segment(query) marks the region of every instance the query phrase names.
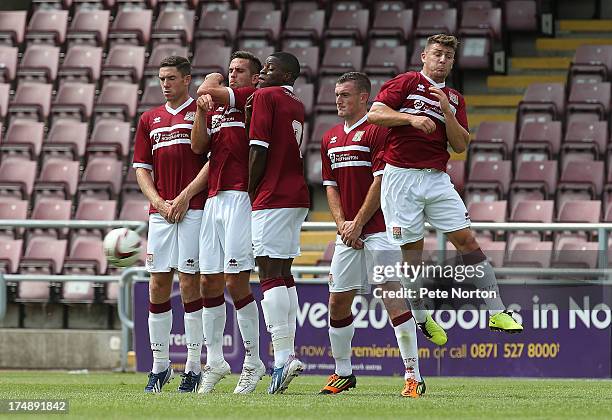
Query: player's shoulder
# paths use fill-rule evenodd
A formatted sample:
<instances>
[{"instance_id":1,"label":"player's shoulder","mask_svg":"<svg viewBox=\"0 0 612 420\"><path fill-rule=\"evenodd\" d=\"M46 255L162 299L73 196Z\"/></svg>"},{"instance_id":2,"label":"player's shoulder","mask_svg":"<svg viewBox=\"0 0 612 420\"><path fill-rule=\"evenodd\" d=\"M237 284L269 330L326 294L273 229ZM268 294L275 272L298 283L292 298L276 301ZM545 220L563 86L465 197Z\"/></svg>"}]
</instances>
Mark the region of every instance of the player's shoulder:
<instances>
[{"instance_id":1,"label":"player's shoulder","mask_svg":"<svg viewBox=\"0 0 612 420\"><path fill-rule=\"evenodd\" d=\"M156 119L162 117L165 113L166 115L167 111L164 104L151 108L147 110L141 114L140 120L147 123L153 123Z\"/></svg>"},{"instance_id":2,"label":"player's shoulder","mask_svg":"<svg viewBox=\"0 0 612 420\"><path fill-rule=\"evenodd\" d=\"M363 130L366 132L368 141L372 141L372 142L381 140L385 141L389 131L389 128L380 126L367 122L363 125Z\"/></svg>"},{"instance_id":3,"label":"player's shoulder","mask_svg":"<svg viewBox=\"0 0 612 420\"><path fill-rule=\"evenodd\" d=\"M326 148L336 142L337 138L341 135L344 128L343 122L329 128L323 135L322 140L322 147Z\"/></svg>"},{"instance_id":4,"label":"player's shoulder","mask_svg":"<svg viewBox=\"0 0 612 420\"><path fill-rule=\"evenodd\" d=\"M409 71L407 72L401 73L388 81L392 82L390 81L401 82L408 82L418 80L420 77L420 73L415 71Z\"/></svg>"}]
</instances>

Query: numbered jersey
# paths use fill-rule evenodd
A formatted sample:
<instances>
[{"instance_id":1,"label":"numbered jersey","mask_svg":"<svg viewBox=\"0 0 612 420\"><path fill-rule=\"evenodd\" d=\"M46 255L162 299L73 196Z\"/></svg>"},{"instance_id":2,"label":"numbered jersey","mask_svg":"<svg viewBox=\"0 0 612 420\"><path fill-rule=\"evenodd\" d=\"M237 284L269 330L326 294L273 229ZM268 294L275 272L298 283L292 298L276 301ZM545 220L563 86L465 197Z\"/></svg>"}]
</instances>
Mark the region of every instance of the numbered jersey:
<instances>
[{"instance_id":1,"label":"numbered jersey","mask_svg":"<svg viewBox=\"0 0 612 420\"><path fill-rule=\"evenodd\" d=\"M309 195L304 176L303 161L300 150L303 135L304 113L304 106L294 94L291 86L259 88L255 93L253 99L253 108L249 133L250 145L264 146L268 149L266 169L263 177L256 191L256 197L253 203L253 210L280 208L309 208Z\"/></svg>"}]
</instances>

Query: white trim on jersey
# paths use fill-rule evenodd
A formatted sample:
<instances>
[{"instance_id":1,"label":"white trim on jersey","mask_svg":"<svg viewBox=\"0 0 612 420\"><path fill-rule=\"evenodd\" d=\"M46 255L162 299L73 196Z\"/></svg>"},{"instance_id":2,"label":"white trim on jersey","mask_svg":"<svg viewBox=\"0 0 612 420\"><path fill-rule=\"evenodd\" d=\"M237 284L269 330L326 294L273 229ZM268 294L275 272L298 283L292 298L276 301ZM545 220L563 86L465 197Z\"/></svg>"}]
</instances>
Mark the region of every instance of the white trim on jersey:
<instances>
[{"instance_id":1,"label":"white trim on jersey","mask_svg":"<svg viewBox=\"0 0 612 420\"><path fill-rule=\"evenodd\" d=\"M186 129L191 129L193 128L193 124L187 124L181 123L183 124L176 124L172 126L166 127L160 127L153 130L149 133L150 137L153 137L154 134L162 132L169 132L174 130L183 128Z\"/></svg>"},{"instance_id":2,"label":"white trim on jersey","mask_svg":"<svg viewBox=\"0 0 612 420\"><path fill-rule=\"evenodd\" d=\"M160 148L180 144L191 144L191 143L190 139L181 138L168 141L161 142L154 145L153 144L152 150L154 151Z\"/></svg>"},{"instance_id":3,"label":"white trim on jersey","mask_svg":"<svg viewBox=\"0 0 612 420\"><path fill-rule=\"evenodd\" d=\"M225 122L214 128L215 129L208 130L208 135L213 134L219 132L221 128L236 127L238 127L245 128L245 124L242 122L237 122L233 121L235 122Z\"/></svg>"},{"instance_id":4,"label":"white trim on jersey","mask_svg":"<svg viewBox=\"0 0 612 420\"><path fill-rule=\"evenodd\" d=\"M176 115L186 107L188 106L193 102L193 98L189 97L188 98L188 99L176 109L171 108L167 102L165 105L165 109L166 107L167 112L173 115Z\"/></svg>"},{"instance_id":5,"label":"white trim on jersey","mask_svg":"<svg viewBox=\"0 0 612 420\"><path fill-rule=\"evenodd\" d=\"M347 128L346 121L344 125L344 130L345 134L347 134L354 129L362 124L366 121L367 121L367 114L351 126Z\"/></svg>"},{"instance_id":6,"label":"white trim on jersey","mask_svg":"<svg viewBox=\"0 0 612 420\"><path fill-rule=\"evenodd\" d=\"M436 82L424 74L423 71L420 71L420 74L431 84L436 87L441 89L441 88L445 87L445 82L439 83Z\"/></svg>"},{"instance_id":7,"label":"white trim on jersey","mask_svg":"<svg viewBox=\"0 0 612 420\"><path fill-rule=\"evenodd\" d=\"M331 148L327 151L328 156L334 153L349 151L357 151L370 152L370 147L364 146L355 145L352 145L348 146L342 146Z\"/></svg>"},{"instance_id":8,"label":"white trim on jersey","mask_svg":"<svg viewBox=\"0 0 612 420\"><path fill-rule=\"evenodd\" d=\"M229 94L229 104L228 104L230 108L234 108L235 106L235 96L232 88L228 87L226 87L227 90Z\"/></svg>"},{"instance_id":9,"label":"white trim on jersey","mask_svg":"<svg viewBox=\"0 0 612 420\"><path fill-rule=\"evenodd\" d=\"M252 139L249 143L250 147L252 145L264 146L263 147L269 148L269 143L265 141Z\"/></svg>"},{"instance_id":10,"label":"white trim on jersey","mask_svg":"<svg viewBox=\"0 0 612 420\"><path fill-rule=\"evenodd\" d=\"M407 97L407 99L418 100L437 107L441 107L439 101L435 101L429 98L419 95L412 94ZM449 103L449 105L452 110L453 114L456 114L456 109L453 105Z\"/></svg>"},{"instance_id":11,"label":"white trim on jersey","mask_svg":"<svg viewBox=\"0 0 612 420\"><path fill-rule=\"evenodd\" d=\"M338 186L336 181L326 180L324 180L323 183L324 186Z\"/></svg>"},{"instance_id":12,"label":"white trim on jersey","mask_svg":"<svg viewBox=\"0 0 612 420\"><path fill-rule=\"evenodd\" d=\"M424 113L426 114L434 117L445 123L445 117L431 110L419 110L412 108L402 108L398 111L401 112L405 113L414 114Z\"/></svg>"},{"instance_id":13,"label":"white trim on jersey","mask_svg":"<svg viewBox=\"0 0 612 420\"><path fill-rule=\"evenodd\" d=\"M150 171L153 171L153 166L149 164L143 163L133 163L133 168L141 168L146 169Z\"/></svg>"},{"instance_id":14,"label":"white trim on jersey","mask_svg":"<svg viewBox=\"0 0 612 420\"><path fill-rule=\"evenodd\" d=\"M383 175L384 171L384 170L385 169L373 172L373 175L374 177Z\"/></svg>"},{"instance_id":15,"label":"white trim on jersey","mask_svg":"<svg viewBox=\"0 0 612 420\"><path fill-rule=\"evenodd\" d=\"M294 87L289 85L282 85L281 87L286 89L293 93L294 91Z\"/></svg>"},{"instance_id":16,"label":"white trim on jersey","mask_svg":"<svg viewBox=\"0 0 612 420\"><path fill-rule=\"evenodd\" d=\"M331 165L331 169L334 169L342 167L359 167L363 166L370 167L372 166L371 162L367 161L345 161L347 162L342 162L334 163Z\"/></svg>"}]
</instances>

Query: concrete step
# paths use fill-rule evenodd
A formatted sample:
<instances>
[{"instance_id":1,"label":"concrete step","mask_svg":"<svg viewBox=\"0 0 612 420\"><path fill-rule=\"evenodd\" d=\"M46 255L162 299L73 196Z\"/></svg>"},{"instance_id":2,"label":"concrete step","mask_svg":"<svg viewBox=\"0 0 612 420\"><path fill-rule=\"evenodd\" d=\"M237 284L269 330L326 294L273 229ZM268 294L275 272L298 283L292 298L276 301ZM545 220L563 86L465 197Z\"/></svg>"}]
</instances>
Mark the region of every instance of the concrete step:
<instances>
[{"instance_id":1,"label":"concrete step","mask_svg":"<svg viewBox=\"0 0 612 420\"><path fill-rule=\"evenodd\" d=\"M565 83L566 79L565 73L562 75L517 75L499 76L493 75L487 77L487 85L489 89L524 89L532 83Z\"/></svg>"},{"instance_id":2,"label":"concrete step","mask_svg":"<svg viewBox=\"0 0 612 420\"><path fill-rule=\"evenodd\" d=\"M539 51L559 51L572 52L582 45L612 45L612 37L606 38L572 38L561 37L557 38L540 38L536 39L536 49Z\"/></svg>"},{"instance_id":3,"label":"concrete step","mask_svg":"<svg viewBox=\"0 0 612 420\"><path fill-rule=\"evenodd\" d=\"M575 32L612 32L612 20L606 19L592 20L558 20L558 27L560 31Z\"/></svg>"},{"instance_id":4,"label":"concrete step","mask_svg":"<svg viewBox=\"0 0 612 420\"><path fill-rule=\"evenodd\" d=\"M477 108L481 107L492 108L512 108L516 107L522 98L522 95L466 95L465 98L467 106Z\"/></svg>"},{"instance_id":5,"label":"concrete step","mask_svg":"<svg viewBox=\"0 0 612 420\"><path fill-rule=\"evenodd\" d=\"M512 57L510 60L510 68L513 70L567 70L569 67L572 61L570 57Z\"/></svg>"},{"instance_id":6,"label":"concrete step","mask_svg":"<svg viewBox=\"0 0 612 420\"><path fill-rule=\"evenodd\" d=\"M308 221L319 222L333 222L334 220L329 211L310 211L308 214Z\"/></svg>"}]
</instances>

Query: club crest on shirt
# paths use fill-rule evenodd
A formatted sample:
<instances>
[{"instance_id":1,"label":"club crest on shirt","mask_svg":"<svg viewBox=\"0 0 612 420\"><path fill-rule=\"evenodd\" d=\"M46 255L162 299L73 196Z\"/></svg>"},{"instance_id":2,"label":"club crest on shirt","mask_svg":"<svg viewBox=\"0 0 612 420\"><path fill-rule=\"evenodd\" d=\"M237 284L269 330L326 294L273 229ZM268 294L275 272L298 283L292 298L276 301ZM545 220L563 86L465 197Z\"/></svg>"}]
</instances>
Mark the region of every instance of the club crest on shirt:
<instances>
[{"instance_id":1,"label":"club crest on shirt","mask_svg":"<svg viewBox=\"0 0 612 420\"><path fill-rule=\"evenodd\" d=\"M450 102L455 103L453 104L458 105L458 96L455 94L451 92L450 94L449 92L449 98Z\"/></svg>"},{"instance_id":2,"label":"club crest on shirt","mask_svg":"<svg viewBox=\"0 0 612 420\"><path fill-rule=\"evenodd\" d=\"M156 123L160 123L161 121L161 117L155 117L153 120L154 125Z\"/></svg>"},{"instance_id":3,"label":"club crest on shirt","mask_svg":"<svg viewBox=\"0 0 612 420\"><path fill-rule=\"evenodd\" d=\"M354 142L360 142L364 133L366 133L363 131L360 131L356 132L352 140Z\"/></svg>"},{"instance_id":4,"label":"club crest on shirt","mask_svg":"<svg viewBox=\"0 0 612 420\"><path fill-rule=\"evenodd\" d=\"M402 238L402 234L401 227L393 227L392 229L392 233L393 239L394 239L398 240Z\"/></svg>"},{"instance_id":5,"label":"club crest on shirt","mask_svg":"<svg viewBox=\"0 0 612 420\"><path fill-rule=\"evenodd\" d=\"M422 84L418 84L417 87L417 91L421 92L425 92L425 86Z\"/></svg>"},{"instance_id":6,"label":"club crest on shirt","mask_svg":"<svg viewBox=\"0 0 612 420\"><path fill-rule=\"evenodd\" d=\"M185 115L184 120L187 121L195 121L195 112L187 112Z\"/></svg>"},{"instance_id":7,"label":"club crest on shirt","mask_svg":"<svg viewBox=\"0 0 612 420\"><path fill-rule=\"evenodd\" d=\"M337 141L337 136L332 136L334 137L331 137L329 144L330 142L330 144L338 142Z\"/></svg>"}]
</instances>

